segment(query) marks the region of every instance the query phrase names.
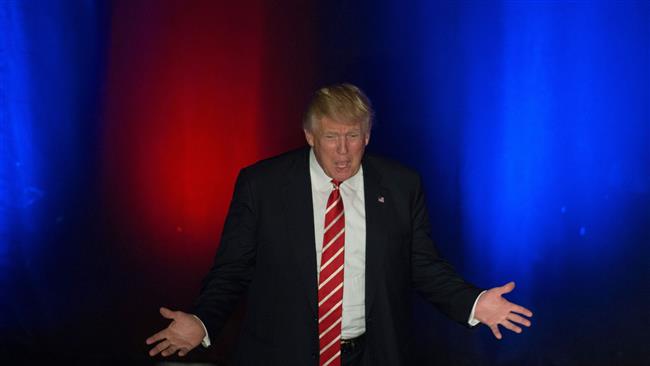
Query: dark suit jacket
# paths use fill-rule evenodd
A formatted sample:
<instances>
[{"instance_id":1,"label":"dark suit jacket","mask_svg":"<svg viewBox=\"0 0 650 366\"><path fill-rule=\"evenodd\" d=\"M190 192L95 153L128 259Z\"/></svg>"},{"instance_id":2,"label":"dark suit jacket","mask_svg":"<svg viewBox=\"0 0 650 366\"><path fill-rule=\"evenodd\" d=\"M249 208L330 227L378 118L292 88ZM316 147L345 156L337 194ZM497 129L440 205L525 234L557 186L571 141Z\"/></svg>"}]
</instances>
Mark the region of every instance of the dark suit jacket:
<instances>
[{"instance_id":1,"label":"dark suit jacket","mask_svg":"<svg viewBox=\"0 0 650 366\"><path fill-rule=\"evenodd\" d=\"M240 296L247 290L248 300L242 334L235 357L235 365L267 365L296 366L317 365L318 342L317 311L317 273L312 202L309 168L309 149L305 148L257 163L240 171L214 264L206 278L194 312L204 323L210 336L215 339ZM420 179L417 173L389 160L367 155L363 158L366 224L366 338L365 365L408 365L410 328L411 292L413 288L454 320L466 325L473 303L481 290L465 282L437 254L431 239L429 221Z\"/></svg>"}]
</instances>

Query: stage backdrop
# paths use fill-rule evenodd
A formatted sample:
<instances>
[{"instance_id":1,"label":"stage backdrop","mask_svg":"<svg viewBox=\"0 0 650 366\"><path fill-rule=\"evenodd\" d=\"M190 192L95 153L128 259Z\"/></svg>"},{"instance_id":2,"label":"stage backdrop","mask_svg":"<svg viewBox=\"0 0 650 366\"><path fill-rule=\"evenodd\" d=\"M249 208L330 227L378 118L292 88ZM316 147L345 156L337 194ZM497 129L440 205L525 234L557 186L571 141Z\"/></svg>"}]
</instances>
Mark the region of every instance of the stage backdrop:
<instances>
[{"instance_id":1,"label":"stage backdrop","mask_svg":"<svg viewBox=\"0 0 650 366\"><path fill-rule=\"evenodd\" d=\"M347 81L362 86L374 103L378 115L368 150L399 160L423 174L436 246L467 279L484 288L515 280L518 286L509 298L534 310L533 327L520 335L508 333L498 342L485 327L470 331L448 321L414 294L414 331L418 364L511 365L649 365L650 262L650 3L637 1L606 2L496 1L492 2L310 1L70 1L0 0L0 362L13 358L101 362L148 361L144 339L167 324L156 313L160 305L186 310L192 304L216 248L237 172L247 164L304 144L300 126L303 109L316 87ZM194 351L190 360L221 362L229 358L239 330L240 308L211 349Z\"/></svg>"}]
</instances>

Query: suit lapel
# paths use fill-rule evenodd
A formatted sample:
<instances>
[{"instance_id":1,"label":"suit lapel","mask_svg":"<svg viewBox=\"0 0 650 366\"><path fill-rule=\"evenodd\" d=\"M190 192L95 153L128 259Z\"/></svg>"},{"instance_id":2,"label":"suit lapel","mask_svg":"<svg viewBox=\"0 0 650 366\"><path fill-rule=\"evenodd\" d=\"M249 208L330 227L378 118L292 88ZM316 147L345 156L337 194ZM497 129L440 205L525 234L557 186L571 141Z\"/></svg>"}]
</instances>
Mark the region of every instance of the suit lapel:
<instances>
[{"instance_id":1,"label":"suit lapel","mask_svg":"<svg viewBox=\"0 0 650 366\"><path fill-rule=\"evenodd\" d=\"M314 314L318 314L317 309L317 284L315 238L313 218L313 210L311 186L311 181L309 171L309 148L297 160L288 176L288 180L283 192L283 200L287 229L287 236L288 242L293 243L291 254L294 264L298 271L298 275L304 287L305 294Z\"/></svg>"},{"instance_id":2,"label":"suit lapel","mask_svg":"<svg viewBox=\"0 0 650 366\"><path fill-rule=\"evenodd\" d=\"M376 289L383 277L382 273L386 241L386 227L385 211L387 195L387 191L381 186L381 176L370 163L365 158L363 163L364 181L365 210L366 218L366 276L365 280L366 284L365 305L366 319L370 319L370 313L374 300Z\"/></svg>"}]
</instances>

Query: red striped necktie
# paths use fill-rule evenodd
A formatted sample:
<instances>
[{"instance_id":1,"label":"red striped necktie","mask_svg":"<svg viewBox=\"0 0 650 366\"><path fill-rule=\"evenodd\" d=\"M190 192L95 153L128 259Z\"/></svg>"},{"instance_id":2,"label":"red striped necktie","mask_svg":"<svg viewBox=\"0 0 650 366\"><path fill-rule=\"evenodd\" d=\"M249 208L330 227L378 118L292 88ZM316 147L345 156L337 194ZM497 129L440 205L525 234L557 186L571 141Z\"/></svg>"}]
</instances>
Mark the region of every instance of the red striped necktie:
<instances>
[{"instance_id":1,"label":"red striped necktie","mask_svg":"<svg viewBox=\"0 0 650 366\"><path fill-rule=\"evenodd\" d=\"M343 292L345 227L344 207L340 192L340 181L332 180L333 188L328 200L325 216L323 244L319 279L318 296L320 361L319 366L341 366L340 352Z\"/></svg>"}]
</instances>

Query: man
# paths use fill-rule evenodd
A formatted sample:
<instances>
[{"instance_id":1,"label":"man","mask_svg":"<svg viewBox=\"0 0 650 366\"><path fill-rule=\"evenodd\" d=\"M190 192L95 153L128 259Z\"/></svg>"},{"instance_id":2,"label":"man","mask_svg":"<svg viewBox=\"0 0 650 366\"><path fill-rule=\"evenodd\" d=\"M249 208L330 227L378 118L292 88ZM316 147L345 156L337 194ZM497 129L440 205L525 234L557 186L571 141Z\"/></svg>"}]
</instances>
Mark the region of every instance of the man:
<instances>
[{"instance_id":1,"label":"man","mask_svg":"<svg viewBox=\"0 0 650 366\"><path fill-rule=\"evenodd\" d=\"M248 295L247 309L235 365L408 365L410 293L412 287L452 319L469 326L483 323L490 327L496 338L501 338L499 325L518 333L522 331L518 325L530 326L531 311L509 302L501 296L514 288L514 283L484 291L465 282L438 255L433 245L423 192L418 174L392 161L364 154L370 135L373 112L368 98L355 85L341 84L318 90L310 104L303 125L308 147L257 163L240 172L214 264L206 278L193 314L161 308L161 314L172 321L170 325L147 340L147 345L158 342L149 355L184 355L201 343L205 346L219 333L235 303L245 291Z\"/></svg>"}]
</instances>

